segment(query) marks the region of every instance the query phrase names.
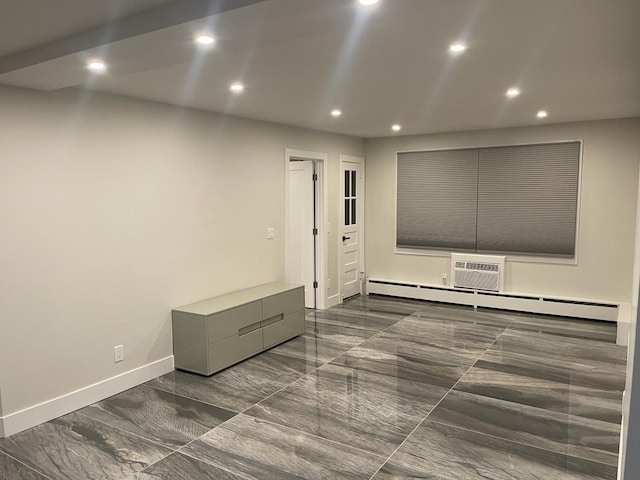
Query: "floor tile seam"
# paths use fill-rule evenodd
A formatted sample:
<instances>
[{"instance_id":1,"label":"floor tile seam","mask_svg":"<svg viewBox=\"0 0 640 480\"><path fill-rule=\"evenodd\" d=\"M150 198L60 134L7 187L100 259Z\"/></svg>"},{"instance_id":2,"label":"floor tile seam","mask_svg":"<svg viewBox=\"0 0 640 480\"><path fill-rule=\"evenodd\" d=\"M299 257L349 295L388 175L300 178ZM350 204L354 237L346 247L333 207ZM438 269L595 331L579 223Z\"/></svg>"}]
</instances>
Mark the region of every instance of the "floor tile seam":
<instances>
[{"instance_id":1,"label":"floor tile seam","mask_svg":"<svg viewBox=\"0 0 640 480\"><path fill-rule=\"evenodd\" d=\"M445 396L446 397L458 384L471 369L474 368L477 363L492 349L504 334L507 330L508 327L505 327L501 333L494 339L492 343L487 346L484 351L477 356L474 361L469 367L458 379L455 383L449 390ZM431 413L432 409L427 416ZM443 397L441 401L445 398Z\"/></svg>"},{"instance_id":2,"label":"floor tile seam","mask_svg":"<svg viewBox=\"0 0 640 480\"><path fill-rule=\"evenodd\" d=\"M573 349L587 349L596 353L600 350L612 351L611 346L615 346L615 344L611 344L600 341L598 345L591 345L587 342L592 342L591 340L574 337L551 334L535 330L521 330L519 332L524 332L541 336L540 341L551 341L554 343L561 343ZM617 365L621 365L627 361L625 360L613 358L610 360L605 359L598 359L600 361ZM518 332L518 330L510 328L508 333ZM581 340L578 343L572 340ZM517 342L512 342L512 344L517 344ZM622 355L623 351L617 355ZM518 338L513 336L510 338ZM567 338L571 341L567 342ZM586 340L586 342L582 342L582 340Z\"/></svg>"},{"instance_id":3,"label":"floor tile seam","mask_svg":"<svg viewBox=\"0 0 640 480\"><path fill-rule=\"evenodd\" d=\"M169 452L164 458L182 447L176 446L171 447L152 439L143 436L137 433L126 430L120 427L106 422L100 419L97 419L79 411L75 412L76 413L91 420L118 431L126 435L131 435L144 441L152 443L165 449L169 451Z\"/></svg>"},{"instance_id":4,"label":"floor tile seam","mask_svg":"<svg viewBox=\"0 0 640 480\"><path fill-rule=\"evenodd\" d=\"M519 445L528 448L532 448L569 457L573 459L585 460L602 465L609 466L617 466L618 464L617 460L618 454L607 451L593 448L598 452L602 452L606 454L615 455L616 459L616 462L611 464L592 459L587 457L583 457L555 450L537 445L528 444L521 441L508 439L495 435L474 430L460 426L447 423L443 421L437 420L430 418L425 418L426 421L468 432L478 435L495 439L508 443ZM579 448L581 446L575 445L567 445ZM588 449L593 447L584 447Z\"/></svg>"},{"instance_id":5,"label":"floor tile seam","mask_svg":"<svg viewBox=\"0 0 640 480\"><path fill-rule=\"evenodd\" d=\"M497 329L502 329L500 336L506 332L510 328L514 325L515 321L510 321L505 325L494 325L483 323L479 320L473 321L456 320L454 319L452 320L444 318L436 318L435 320L442 323L450 324L454 323L470 327L476 326L485 328L485 327ZM427 317L413 317L415 313L407 317L403 318L402 320L412 317L412 318L424 318L428 320L430 319ZM472 309L468 311L472 313L477 313L477 310Z\"/></svg>"},{"instance_id":6,"label":"floor tile seam","mask_svg":"<svg viewBox=\"0 0 640 480\"><path fill-rule=\"evenodd\" d=\"M342 308L334 306L323 310L319 309L306 314L304 318L317 316L319 314L321 319L331 319L331 316L348 317L353 317L382 318L386 318L380 315L401 315L404 313L380 312L375 312Z\"/></svg>"},{"instance_id":7,"label":"floor tile seam","mask_svg":"<svg viewBox=\"0 0 640 480\"><path fill-rule=\"evenodd\" d=\"M331 307L330 309L326 309L325 311L330 312L334 312L341 313L345 315L358 316L363 316L371 318L389 319L387 315L403 315L403 318L413 315L421 309L418 309L410 313L402 312L394 312L372 311L356 310L352 309ZM331 309L336 308L336 311ZM353 311L353 314L349 313Z\"/></svg>"},{"instance_id":8,"label":"floor tile seam","mask_svg":"<svg viewBox=\"0 0 640 480\"><path fill-rule=\"evenodd\" d=\"M177 454L185 456L221 470L222 470L234 476L239 477L246 480L251 480L251 478L239 473L230 470L225 466L217 465L208 462L204 459L191 455L187 454L189 453L177 451L171 453L171 455ZM162 461L166 460L169 457L167 456L148 466L144 469L138 472L136 472L127 477L125 480L130 480L140 473L144 472L144 471ZM180 448L181 449L187 446L186 445Z\"/></svg>"},{"instance_id":9,"label":"floor tile seam","mask_svg":"<svg viewBox=\"0 0 640 480\"><path fill-rule=\"evenodd\" d=\"M281 355L286 356L293 359L306 361L306 358L303 358L299 356L294 355L290 353L288 353L277 351L279 352L273 352L279 355ZM295 338L290 340L293 340L299 337L293 337ZM279 344L282 345L284 344ZM324 362L323 365L325 364ZM320 367L315 367L318 368Z\"/></svg>"},{"instance_id":10,"label":"floor tile seam","mask_svg":"<svg viewBox=\"0 0 640 480\"><path fill-rule=\"evenodd\" d=\"M547 411L555 413L569 417L569 416L578 419L583 419L587 421L601 422L601 423L610 425L614 425L619 427L621 424L617 422L607 421L600 418L596 418L579 415L572 413L565 412L560 410L555 410L547 409L535 406L522 403L513 402L499 398L494 397L481 393L470 392L465 390L455 390L456 393L464 393L472 395L476 395L482 397L490 399L495 399L517 405L521 405L528 408L534 408L540 410Z\"/></svg>"},{"instance_id":11,"label":"floor tile seam","mask_svg":"<svg viewBox=\"0 0 640 480\"><path fill-rule=\"evenodd\" d=\"M3 454L22 465L28 469L44 477L49 480L54 480L49 475L27 464L23 461L13 455L8 453L0 448L0 454Z\"/></svg>"},{"instance_id":12,"label":"floor tile seam","mask_svg":"<svg viewBox=\"0 0 640 480\"><path fill-rule=\"evenodd\" d=\"M617 323L616 321L602 321L602 325L598 324L595 325L591 324L591 320L584 318L576 318L572 321L568 319L573 317L552 316L548 318L540 318L530 315L528 316L518 316L514 317L514 323L520 325L559 327L565 327L569 329L584 331L584 327L596 327L594 328L587 328L588 331L598 334L609 334L616 329Z\"/></svg>"},{"instance_id":13,"label":"floor tile seam","mask_svg":"<svg viewBox=\"0 0 640 480\"><path fill-rule=\"evenodd\" d=\"M216 405L197 399L191 398L185 395L178 393L172 392L168 392L153 385L149 385L146 381L143 385L154 390L165 393L169 393L172 395L194 402L201 404L205 406L212 407L226 411L235 414L239 413L227 408Z\"/></svg>"},{"instance_id":14,"label":"floor tile seam","mask_svg":"<svg viewBox=\"0 0 640 480\"><path fill-rule=\"evenodd\" d=\"M625 373L621 365L614 365L609 362L593 359L592 363L588 363L588 358L583 361L579 359L575 360L551 357L540 352L525 353L514 350L506 350L502 348L497 349L493 349L484 353L496 353L514 357L514 360L521 360L526 361L530 359L539 361L544 360L551 362L549 365L542 364L542 366L553 367L557 365L565 370L577 373L587 373L592 372L594 368L598 368L606 374L610 374Z\"/></svg>"},{"instance_id":15,"label":"floor tile seam","mask_svg":"<svg viewBox=\"0 0 640 480\"><path fill-rule=\"evenodd\" d=\"M389 329L395 326L401 321L405 320L413 315L413 313L409 315L397 320L393 323L392 324L377 332L376 333L359 344L351 348L355 348L359 347L366 342L373 339L378 337L384 333ZM348 352L344 352L343 354L347 353ZM334 359L332 361L336 359L334 357Z\"/></svg>"},{"instance_id":16,"label":"floor tile seam","mask_svg":"<svg viewBox=\"0 0 640 480\"><path fill-rule=\"evenodd\" d=\"M148 465L143 469L139 471L131 473L131 474L127 476L124 480L128 480L132 479L137 475L144 472L148 469L157 464L165 460L175 453L177 452L177 450L172 452L169 455L165 456L158 460Z\"/></svg>"},{"instance_id":17,"label":"floor tile seam","mask_svg":"<svg viewBox=\"0 0 640 480\"><path fill-rule=\"evenodd\" d=\"M323 437L288 426L276 423L265 419L242 413L244 415L258 421L270 424L270 425L316 439L321 444L326 442L331 444L340 449L347 448L378 459L383 460L380 467L375 471L377 472L386 462L384 460L384 456L347 444ZM199 458L193 453L188 451L187 448L193 443L199 440L211 432L207 432L201 436L185 445L175 452L203 462L207 464L226 471L234 475L238 475L238 473L229 470L218 464L212 463L203 458ZM239 475L243 478L250 478L243 475ZM224 424L220 424L217 428Z\"/></svg>"},{"instance_id":18,"label":"floor tile seam","mask_svg":"<svg viewBox=\"0 0 640 480\"><path fill-rule=\"evenodd\" d=\"M346 354L351 350L360 346L363 342L355 346L350 348L344 352L329 360L321 365L299 377L284 385L278 390L250 406L238 413L239 414L246 414L247 411L256 406L264 402L286 389L308 377L314 374L323 367L328 366L326 365L336 366L344 368L358 370L357 368L353 367L349 367L345 365L335 364L331 363L342 356ZM300 357L294 357L288 354L283 354L290 356L294 358L300 359Z\"/></svg>"},{"instance_id":19,"label":"floor tile seam","mask_svg":"<svg viewBox=\"0 0 640 480\"><path fill-rule=\"evenodd\" d=\"M603 426L610 425L614 425L620 427L620 424L595 418L578 415L571 413L548 409L532 405L519 403L478 393L470 392L463 390L454 390L447 392L447 394L452 393L462 394L466 396L473 396L486 398L499 401L507 404L537 411L548 412L552 415L556 415L559 417L564 417L568 419L582 420L587 424L593 423L598 424L602 424ZM446 423L441 421L440 423Z\"/></svg>"},{"instance_id":20,"label":"floor tile seam","mask_svg":"<svg viewBox=\"0 0 640 480\"><path fill-rule=\"evenodd\" d=\"M402 447L408 440L417 430L425 421L428 417L440 404L446 398L465 375L473 368L475 364L479 360L475 360L452 386L442 397L439 401L435 403L431 409L427 413L418 423L415 427L396 448L386 459L376 472L371 476L369 480L373 480L375 476L391 459Z\"/></svg>"},{"instance_id":21,"label":"floor tile seam","mask_svg":"<svg viewBox=\"0 0 640 480\"><path fill-rule=\"evenodd\" d=\"M599 367L602 369L611 371L611 373L616 373L616 370L626 368L626 360L623 364L621 363L609 361L605 359L590 358L580 357L574 355L565 359L558 358L553 361L569 366L572 364L578 369L586 370L589 367ZM533 352L538 355L528 354L517 350L518 345L512 343L508 345L513 348L511 348L504 353L511 355L538 358L540 357L540 352ZM525 345L522 348L532 348ZM593 363L587 363L589 362L595 362Z\"/></svg>"},{"instance_id":22,"label":"floor tile seam","mask_svg":"<svg viewBox=\"0 0 640 480\"><path fill-rule=\"evenodd\" d=\"M365 343L370 340L377 337L393 326L398 322L405 319L403 318L390 325L384 329L377 332L373 335L363 340L356 345L350 346L348 349L334 357L326 361L322 366L330 364L338 358L346 354L355 348L361 347ZM329 340L323 339L315 337L322 341L347 346L347 345L336 342ZM294 358L300 358L299 356ZM286 355L293 356L288 354Z\"/></svg>"},{"instance_id":23,"label":"floor tile seam","mask_svg":"<svg viewBox=\"0 0 640 480\"><path fill-rule=\"evenodd\" d=\"M453 391L462 380L476 364L484 358L491 350L500 339L508 330L511 327L506 327L503 332L499 335L493 343L474 363L459 379L451 388L450 390L441 401ZM566 415L571 415L577 417L590 419L590 417L584 417L576 415L570 414ZM593 419L594 420L602 421L606 423L614 423L612 422L607 422L603 420ZM429 413L425 419L432 413L435 407ZM489 397L485 395L480 395L489 398L495 398L493 397ZM553 383L559 383L558 381ZM546 408L541 410L547 410Z\"/></svg>"},{"instance_id":24,"label":"floor tile seam","mask_svg":"<svg viewBox=\"0 0 640 480\"><path fill-rule=\"evenodd\" d=\"M580 368L558 360L556 365L538 364L535 360L540 357L526 354L517 354L520 356L511 360L527 362L529 358L531 358L536 370L541 369L548 369L559 368L569 373L588 376L590 372L588 368ZM519 368L517 364L509 363L509 358L506 359L505 363L496 363L491 361L486 355L497 354L501 352L493 350L484 352L478 361L486 362L491 365ZM619 388L599 386L588 381L580 384L572 384L582 388L612 392L617 392L621 394L624 390ZM538 377L531 377L536 379L562 385L571 385L568 382L557 379ZM478 368L485 370L494 371L498 373L505 373L520 376L529 376L516 373L511 373L498 369L498 370L479 365ZM609 374L614 375L620 374L624 376L624 372L606 371L598 375L605 375Z\"/></svg>"},{"instance_id":25,"label":"floor tile seam","mask_svg":"<svg viewBox=\"0 0 640 480\"><path fill-rule=\"evenodd\" d=\"M207 402L200 399L193 398L186 395L166 390L154 385L150 385L148 381L132 388L136 388L142 386L164 393L179 397L186 400L201 404L208 407L212 407L226 411L234 414L234 416L239 413L224 407ZM81 412L85 408L97 406L97 404L107 400L112 397L107 397L106 399L96 402L76 411L76 413L80 413L89 418L96 420L92 417ZM120 394L116 394L112 396L116 396ZM165 400L160 400L163 402Z\"/></svg>"},{"instance_id":26,"label":"floor tile seam","mask_svg":"<svg viewBox=\"0 0 640 480\"><path fill-rule=\"evenodd\" d=\"M249 410L266 401L275 395L283 391L291 386L316 372L322 367L327 364L324 364L319 366L299 377L284 385L280 388L264 398L246 408L238 413L238 415L245 414Z\"/></svg>"},{"instance_id":27,"label":"floor tile seam","mask_svg":"<svg viewBox=\"0 0 640 480\"><path fill-rule=\"evenodd\" d=\"M346 343L342 343L338 341L320 337L316 336L311 333L306 332L306 333L300 336L310 339L318 340L321 342L331 345L336 345L342 347L348 347L347 351L360 346L374 336L382 332L378 332L370 337L366 338L355 345L350 344ZM344 354L346 351L326 362L329 363L339 356ZM294 356L289 354L285 355ZM295 357L299 359L301 357Z\"/></svg>"},{"instance_id":28,"label":"floor tile seam","mask_svg":"<svg viewBox=\"0 0 640 480\"><path fill-rule=\"evenodd\" d=\"M324 437L288 426L277 423L266 419L255 417L251 415L242 413L246 416L259 421L267 423L276 427L285 429L300 434L311 437L321 442L327 442L339 447L345 447L379 459L385 459L384 455L366 450L365 449Z\"/></svg>"},{"instance_id":29,"label":"floor tile seam","mask_svg":"<svg viewBox=\"0 0 640 480\"><path fill-rule=\"evenodd\" d=\"M474 347L477 352L456 352L454 349L445 347L440 347L434 344L424 344L430 348L435 348L443 350L453 353L458 353L463 356L468 354L473 361L473 365L483 357L495 344L497 340L504 332L501 332L489 346L485 347ZM390 328L397 325L393 324L365 340L359 344L352 347L348 350L339 355L326 363L331 363L343 355L349 353L352 349L362 347L363 344L378 337L384 333L389 333L392 335L398 335L392 332L386 332ZM371 348L375 351L379 349ZM356 367L349 367L354 368L359 369Z\"/></svg>"},{"instance_id":30,"label":"floor tile seam","mask_svg":"<svg viewBox=\"0 0 640 480\"><path fill-rule=\"evenodd\" d=\"M386 464L389 460L402 446L424 422L429 416L444 400L455 388L462 379L475 365L484 354L499 340L506 330L506 327L496 338L491 345L487 347L486 351L475 360L464 372L458 379L448 390L442 397L439 401L434 404L434 405L413 430L388 458L385 462Z\"/></svg>"},{"instance_id":31,"label":"floor tile seam","mask_svg":"<svg viewBox=\"0 0 640 480\"><path fill-rule=\"evenodd\" d=\"M239 412L237 412L228 408L205 401L201 399L197 399L183 394L180 394L181 397L196 401L209 406L225 410L238 415ZM155 389L171 394L175 394L175 392L168 389L163 388L159 386L154 386Z\"/></svg>"},{"instance_id":32,"label":"floor tile seam","mask_svg":"<svg viewBox=\"0 0 640 480\"><path fill-rule=\"evenodd\" d=\"M528 324L525 324L515 322L509 326L512 332L535 332L539 334L546 335L560 339L571 339L574 343L585 342L589 342L595 344L596 347L617 346L615 341L606 340L584 336L577 336L568 334L564 334L561 332L554 332L543 328L539 329L536 325L527 325L533 328L522 328Z\"/></svg>"},{"instance_id":33,"label":"floor tile seam","mask_svg":"<svg viewBox=\"0 0 640 480\"><path fill-rule=\"evenodd\" d=\"M512 311L515 318L526 318L535 320L550 321L559 320L568 324L583 322L594 327L609 328L616 321L572 316L555 314L547 314L539 312L516 311ZM480 308L491 310L485 306Z\"/></svg>"},{"instance_id":34,"label":"floor tile seam","mask_svg":"<svg viewBox=\"0 0 640 480\"><path fill-rule=\"evenodd\" d=\"M559 325L538 325L534 323L516 322L511 325L514 331L534 331L550 335L569 338L577 340L584 340L599 345L616 345L615 340L616 332L587 332L569 327L563 328Z\"/></svg>"},{"instance_id":35,"label":"floor tile seam","mask_svg":"<svg viewBox=\"0 0 640 480\"><path fill-rule=\"evenodd\" d=\"M319 319L315 318L312 320L305 320L306 323L305 328L305 333L309 333L306 328L310 323L317 324L321 325L325 327L335 327L343 329L349 329L361 331L372 331L377 333L380 329L376 328L368 327L357 325L349 325L342 323L332 323L329 321L322 321L327 319Z\"/></svg>"}]
</instances>

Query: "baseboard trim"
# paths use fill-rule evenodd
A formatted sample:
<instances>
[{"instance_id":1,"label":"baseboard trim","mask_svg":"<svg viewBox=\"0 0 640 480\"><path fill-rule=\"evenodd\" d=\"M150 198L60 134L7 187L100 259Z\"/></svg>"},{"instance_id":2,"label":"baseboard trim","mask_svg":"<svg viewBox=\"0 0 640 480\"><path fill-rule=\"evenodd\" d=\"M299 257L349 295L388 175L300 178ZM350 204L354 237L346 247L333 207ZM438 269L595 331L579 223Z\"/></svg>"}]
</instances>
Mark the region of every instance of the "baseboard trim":
<instances>
[{"instance_id":1,"label":"baseboard trim","mask_svg":"<svg viewBox=\"0 0 640 480\"><path fill-rule=\"evenodd\" d=\"M367 279L367 291L372 294L377 294L410 298L432 301L498 309L519 311L543 314L611 321L618 321L619 304L607 303L585 299L574 299L504 292L500 293L461 289L456 289L446 286L440 286L376 279Z\"/></svg>"},{"instance_id":2,"label":"baseboard trim","mask_svg":"<svg viewBox=\"0 0 640 480\"><path fill-rule=\"evenodd\" d=\"M327 309L337 305L341 303L340 296L339 294L338 294L328 297L327 298L326 307Z\"/></svg>"},{"instance_id":3,"label":"baseboard trim","mask_svg":"<svg viewBox=\"0 0 640 480\"><path fill-rule=\"evenodd\" d=\"M56 418L92 404L158 377L174 370L174 357L172 355L121 374L25 409L0 417L0 438L6 437Z\"/></svg>"}]
</instances>

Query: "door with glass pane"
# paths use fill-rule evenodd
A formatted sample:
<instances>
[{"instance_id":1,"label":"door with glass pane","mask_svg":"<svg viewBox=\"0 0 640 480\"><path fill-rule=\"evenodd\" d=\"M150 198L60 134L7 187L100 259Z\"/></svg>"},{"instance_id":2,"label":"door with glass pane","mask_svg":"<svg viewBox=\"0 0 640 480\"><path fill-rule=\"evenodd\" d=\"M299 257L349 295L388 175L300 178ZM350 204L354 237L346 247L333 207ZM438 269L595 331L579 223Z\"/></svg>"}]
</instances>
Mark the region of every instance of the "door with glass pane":
<instances>
[{"instance_id":1,"label":"door with glass pane","mask_svg":"<svg viewBox=\"0 0 640 480\"><path fill-rule=\"evenodd\" d=\"M361 283L360 274L363 270L362 265L362 252L363 198L363 182L364 158L341 155L341 188L342 196L341 205L342 213L340 233L340 269L341 295L342 299L361 293Z\"/></svg>"}]
</instances>

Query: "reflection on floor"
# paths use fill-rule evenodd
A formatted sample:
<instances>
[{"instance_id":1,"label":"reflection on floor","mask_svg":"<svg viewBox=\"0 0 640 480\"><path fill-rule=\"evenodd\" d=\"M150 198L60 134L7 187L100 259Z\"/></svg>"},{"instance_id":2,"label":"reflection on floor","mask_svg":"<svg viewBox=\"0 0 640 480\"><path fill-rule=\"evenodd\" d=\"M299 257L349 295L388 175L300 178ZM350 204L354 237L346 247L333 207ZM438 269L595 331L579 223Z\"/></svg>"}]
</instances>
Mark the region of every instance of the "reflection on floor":
<instances>
[{"instance_id":1,"label":"reflection on floor","mask_svg":"<svg viewBox=\"0 0 640 480\"><path fill-rule=\"evenodd\" d=\"M358 297L326 311L312 311L306 315L307 333L209 378L176 371L94 405L0 441L0 479L130 479L134 480L215 479L435 479L450 480L475 479L615 479L626 349L615 345L615 324L492 311L477 311L462 307L374 296Z\"/></svg>"}]
</instances>

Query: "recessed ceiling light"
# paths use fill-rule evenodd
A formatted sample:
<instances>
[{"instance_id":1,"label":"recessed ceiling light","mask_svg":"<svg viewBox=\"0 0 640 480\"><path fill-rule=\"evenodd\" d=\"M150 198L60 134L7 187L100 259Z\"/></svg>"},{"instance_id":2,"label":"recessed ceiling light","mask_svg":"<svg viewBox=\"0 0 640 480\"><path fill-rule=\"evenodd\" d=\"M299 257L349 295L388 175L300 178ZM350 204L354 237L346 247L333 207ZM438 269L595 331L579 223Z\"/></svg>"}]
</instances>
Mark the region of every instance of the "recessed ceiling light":
<instances>
[{"instance_id":1,"label":"recessed ceiling light","mask_svg":"<svg viewBox=\"0 0 640 480\"><path fill-rule=\"evenodd\" d=\"M537 112L537 118L546 118L548 116L548 112L544 110L541 110Z\"/></svg>"},{"instance_id":2,"label":"recessed ceiling light","mask_svg":"<svg viewBox=\"0 0 640 480\"><path fill-rule=\"evenodd\" d=\"M230 90L235 93L239 93L243 91L245 87L244 86L242 83L234 83L230 86Z\"/></svg>"},{"instance_id":3,"label":"recessed ceiling light","mask_svg":"<svg viewBox=\"0 0 640 480\"><path fill-rule=\"evenodd\" d=\"M468 48L467 47L464 43L460 42L454 42L456 43L452 43L449 47L449 51L452 53L460 53L466 50Z\"/></svg>"},{"instance_id":4,"label":"recessed ceiling light","mask_svg":"<svg viewBox=\"0 0 640 480\"><path fill-rule=\"evenodd\" d=\"M393 124L395 125L392 125L391 129L396 132L400 131L402 127L398 124Z\"/></svg>"},{"instance_id":5,"label":"recessed ceiling light","mask_svg":"<svg viewBox=\"0 0 640 480\"><path fill-rule=\"evenodd\" d=\"M517 96L521 93L519 89L514 87L510 88L506 91L506 96L513 98Z\"/></svg>"},{"instance_id":6,"label":"recessed ceiling light","mask_svg":"<svg viewBox=\"0 0 640 480\"><path fill-rule=\"evenodd\" d=\"M88 63L87 66L88 69L94 72L101 72L106 70L106 66L104 62L96 60Z\"/></svg>"},{"instance_id":7,"label":"recessed ceiling light","mask_svg":"<svg viewBox=\"0 0 640 480\"><path fill-rule=\"evenodd\" d=\"M361 5L367 6L372 5L378 3L379 0L358 0Z\"/></svg>"},{"instance_id":8,"label":"recessed ceiling light","mask_svg":"<svg viewBox=\"0 0 640 480\"><path fill-rule=\"evenodd\" d=\"M331 115L334 117L338 117L341 116L342 113L341 110L337 109L335 109L331 111Z\"/></svg>"},{"instance_id":9,"label":"recessed ceiling light","mask_svg":"<svg viewBox=\"0 0 640 480\"><path fill-rule=\"evenodd\" d=\"M205 45L210 45L214 43L216 39L212 36L207 34L203 34L196 37L195 40L198 44Z\"/></svg>"}]
</instances>

